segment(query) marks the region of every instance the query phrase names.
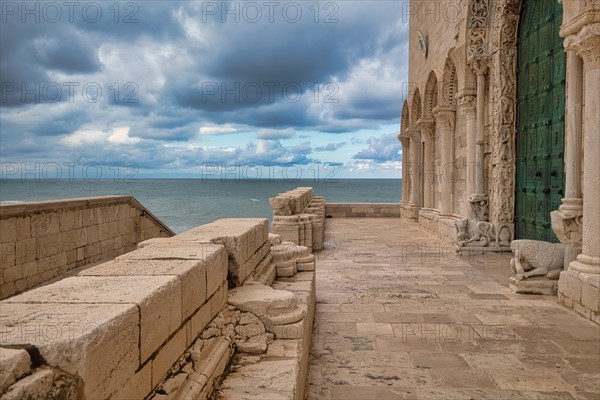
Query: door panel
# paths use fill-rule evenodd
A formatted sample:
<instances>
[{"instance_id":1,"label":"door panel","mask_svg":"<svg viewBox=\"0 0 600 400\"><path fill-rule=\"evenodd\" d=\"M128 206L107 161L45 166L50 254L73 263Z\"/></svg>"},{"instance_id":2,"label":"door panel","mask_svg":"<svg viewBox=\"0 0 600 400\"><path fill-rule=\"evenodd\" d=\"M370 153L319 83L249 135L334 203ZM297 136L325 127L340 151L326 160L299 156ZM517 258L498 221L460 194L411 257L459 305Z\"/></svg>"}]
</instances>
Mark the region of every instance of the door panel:
<instances>
[{"instance_id":1,"label":"door panel","mask_svg":"<svg viewBox=\"0 0 600 400\"><path fill-rule=\"evenodd\" d=\"M517 117L516 160L517 176L515 199L516 203L515 216L516 237L557 242L557 239L550 227L550 212L558 208L564 193L564 163L563 159L564 145L565 73L565 55L558 32L562 19L562 6L554 0L523 0L519 29L517 71Z\"/></svg>"}]
</instances>

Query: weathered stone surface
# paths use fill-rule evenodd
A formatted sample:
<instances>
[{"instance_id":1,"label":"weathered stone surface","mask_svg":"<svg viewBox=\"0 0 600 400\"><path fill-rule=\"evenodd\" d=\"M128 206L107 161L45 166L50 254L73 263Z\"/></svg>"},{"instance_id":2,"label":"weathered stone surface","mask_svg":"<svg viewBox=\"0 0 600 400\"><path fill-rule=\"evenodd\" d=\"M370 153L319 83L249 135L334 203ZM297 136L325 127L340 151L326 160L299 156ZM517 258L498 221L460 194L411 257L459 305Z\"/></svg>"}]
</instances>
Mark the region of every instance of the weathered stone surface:
<instances>
[{"instance_id":1,"label":"weathered stone surface","mask_svg":"<svg viewBox=\"0 0 600 400\"><path fill-rule=\"evenodd\" d=\"M84 391L85 398L107 398L126 383L138 368L140 360L139 343L139 311L135 304L93 304L63 303L44 304L10 303L4 301L0 306L2 310L0 314L0 345L34 345L49 365L55 366L72 375L77 375L85 382Z\"/></svg>"},{"instance_id":2,"label":"weathered stone surface","mask_svg":"<svg viewBox=\"0 0 600 400\"><path fill-rule=\"evenodd\" d=\"M226 277L227 269L226 253L224 247L212 245L203 247L201 259L143 259L143 257L153 257L149 252L145 255L138 253L135 259L114 260L86 270L78 274L82 276L136 276L173 275L178 276L181 281L182 293L182 317L185 319L210 297ZM165 254L160 252L156 254Z\"/></svg>"},{"instance_id":3,"label":"weathered stone surface","mask_svg":"<svg viewBox=\"0 0 600 400\"><path fill-rule=\"evenodd\" d=\"M296 379L298 365L296 359L290 359L286 360L262 361L258 363L242 366L231 372L221 386L218 399L222 400L255 399L282 399L291 400L295 399L296 391Z\"/></svg>"},{"instance_id":4,"label":"weathered stone surface","mask_svg":"<svg viewBox=\"0 0 600 400\"><path fill-rule=\"evenodd\" d=\"M8 387L30 371L31 363L30 357L26 350L20 349L12 349L0 347L0 393L4 393Z\"/></svg>"},{"instance_id":5,"label":"weathered stone surface","mask_svg":"<svg viewBox=\"0 0 600 400\"><path fill-rule=\"evenodd\" d=\"M239 265L244 264L268 239L268 227L266 219L237 218L219 219L218 221L186 231L177 237L184 240L191 240L195 241L199 240L210 241L216 244L221 244L225 246L230 259L234 261Z\"/></svg>"},{"instance_id":6,"label":"weathered stone surface","mask_svg":"<svg viewBox=\"0 0 600 400\"><path fill-rule=\"evenodd\" d=\"M23 379L12 386L9 391L2 396L2 399L11 400L20 400L24 399L39 400L48 399L51 393L53 388L54 372L49 369L41 369Z\"/></svg>"},{"instance_id":7,"label":"weathered stone surface","mask_svg":"<svg viewBox=\"0 0 600 400\"><path fill-rule=\"evenodd\" d=\"M99 304L118 303L131 304L140 308L140 341L141 361L143 362L178 328L182 321L181 304L181 281L175 276L83 276L64 279L51 285L41 287L9 299L4 302L19 304L34 303L46 305L59 304L64 308L66 304L85 303L94 303Z\"/></svg>"},{"instance_id":8,"label":"weathered stone surface","mask_svg":"<svg viewBox=\"0 0 600 400\"><path fill-rule=\"evenodd\" d=\"M558 287L558 280L539 279L535 279L519 280L512 276L509 280L509 288L516 293L523 294L556 295Z\"/></svg>"},{"instance_id":9,"label":"weathered stone surface","mask_svg":"<svg viewBox=\"0 0 600 400\"><path fill-rule=\"evenodd\" d=\"M269 316L273 310L281 309L283 310L296 308L297 304L297 300L293 293L280 290L276 290L268 286L256 284L252 284L233 289L229 291L228 302L243 311L250 312L258 316Z\"/></svg>"}]
</instances>

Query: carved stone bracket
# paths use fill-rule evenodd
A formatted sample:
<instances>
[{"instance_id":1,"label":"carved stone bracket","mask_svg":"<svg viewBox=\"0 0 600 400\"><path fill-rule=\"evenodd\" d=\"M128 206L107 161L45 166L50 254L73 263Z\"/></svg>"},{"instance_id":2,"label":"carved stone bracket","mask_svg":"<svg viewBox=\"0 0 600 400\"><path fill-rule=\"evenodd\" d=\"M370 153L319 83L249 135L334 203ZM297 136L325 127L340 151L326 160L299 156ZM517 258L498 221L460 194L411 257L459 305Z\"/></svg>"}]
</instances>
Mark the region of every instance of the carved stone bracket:
<instances>
[{"instance_id":1,"label":"carved stone bracket","mask_svg":"<svg viewBox=\"0 0 600 400\"><path fill-rule=\"evenodd\" d=\"M489 217L488 216L488 196L484 194L471 194L467 199L471 206L473 213L477 221L488 221Z\"/></svg>"},{"instance_id":2,"label":"carved stone bracket","mask_svg":"<svg viewBox=\"0 0 600 400\"><path fill-rule=\"evenodd\" d=\"M581 248L582 242L583 208L576 209L572 209L561 207L561 209L551 212L552 229L560 241L562 243L570 247L577 248Z\"/></svg>"}]
</instances>

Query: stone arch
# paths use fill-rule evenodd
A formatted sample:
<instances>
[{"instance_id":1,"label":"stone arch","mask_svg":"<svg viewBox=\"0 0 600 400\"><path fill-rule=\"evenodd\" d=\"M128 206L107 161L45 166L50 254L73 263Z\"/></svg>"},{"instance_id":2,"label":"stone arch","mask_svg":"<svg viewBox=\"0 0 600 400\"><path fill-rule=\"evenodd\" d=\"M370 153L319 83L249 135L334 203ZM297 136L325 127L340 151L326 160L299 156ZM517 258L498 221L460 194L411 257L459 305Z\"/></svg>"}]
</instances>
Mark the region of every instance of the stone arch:
<instances>
[{"instance_id":1,"label":"stone arch","mask_svg":"<svg viewBox=\"0 0 600 400\"><path fill-rule=\"evenodd\" d=\"M433 69L429 74L426 83L424 93L423 116L424 119L431 120L433 110L438 106L439 100L439 81L437 72Z\"/></svg>"},{"instance_id":2,"label":"stone arch","mask_svg":"<svg viewBox=\"0 0 600 400\"><path fill-rule=\"evenodd\" d=\"M405 99L402 106L401 119L401 134L405 133L409 126L410 119L409 118L409 110L408 103Z\"/></svg>"},{"instance_id":3,"label":"stone arch","mask_svg":"<svg viewBox=\"0 0 600 400\"><path fill-rule=\"evenodd\" d=\"M413 93L412 106L410 112L412 116L411 121L411 126L414 127L416 126L418 120L422 118L422 109L420 92L418 88L416 88L414 94Z\"/></svg>"},{"instance_id":4,"label":"stone arch","mask_svg":"<svg viewBox=\"0 0 600 400\"><path fill-rule=\"evenodd\" d=\"M441 96L440 101L440 105L444 107L455 107L456 101L456 94L458 82L455 65L453 61L449 55L445 62L443 74L443 83ZM449 50L449 54L451 53L453 49Z\"/></svg>"}]
</instances>

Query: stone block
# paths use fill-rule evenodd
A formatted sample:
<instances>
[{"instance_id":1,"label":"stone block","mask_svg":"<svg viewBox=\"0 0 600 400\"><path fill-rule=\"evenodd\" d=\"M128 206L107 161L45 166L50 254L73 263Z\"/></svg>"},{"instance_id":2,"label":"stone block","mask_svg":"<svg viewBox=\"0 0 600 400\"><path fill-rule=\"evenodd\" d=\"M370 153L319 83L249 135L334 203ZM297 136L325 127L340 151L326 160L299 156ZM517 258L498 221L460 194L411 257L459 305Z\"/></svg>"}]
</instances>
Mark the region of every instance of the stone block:
<instances>
[{"instance_id":1,"label":"stone block","mask_svg":"<svg viewBox=\"0 0 600 400\"><path fill-rule=\"evenodd\" d=\"M188 343L190 343L197 338L200 334L212 320L216 315L211 313L211 305L207 302L198 309L189 322L190 324L190 329L189 334Z\"/></svg>"},{"instance_id":2,"label":"stone block","mask_svg":"<svg viewBox=\"0 0 600 400\"><path fill-rule=\"evenodd\" d=\"M152 390L152 362L148 362L142 369L138 371L121 387L112 395L111 400L122 400L145 399Z\"/></svg>"},{"instance_id":3,"label":"stone block","mask_svg":"<svg viewBox=\"0 0 600 400\"><path fill-rule=\"evenodd\" d=\"M510 277L509 282L509 288L514 292L520 294L554 295L556 295L558 286L558 281L554 280L542 279L534 279L518 280L514 277Z\"/></svg>"},{"instance_id":4,"label":"stone block","mask_svg":"<svg viewBox=\"0 0 600 400\"><path fill-rule=\"evenodd\" d=\"M17 261L16 246L14 242L10 242L8 243L4 243L0 244L0 269L5 269L15 265ZM34 254L33 260L35 260L35 249Z\"/></svg>"},{"instance_id":5,"label":"stone block","mask_svg":"<svg viewBox=\"0 0 600 400\"><path fill-rule=\"evenodd\" d=\"M64 304L48 303L44 304L10 303L3 301L1 305L2 311L0 315L0 345L33 345L39 350L40 354L49 365L59 368L70 374L79 376L84 382L84 398L108 398L116 388L122 387L135 372L139 365L139 309L133 304Z\"/></svg>"},{"instance_id":6,"label":"stone block","mask_svg":"<svg viewBox=\"0 0 600 400\"><path fill-rule=\"evenodd\" d=\"M187 243L182 241L178 241L173 238L169 238L162 242L142 247L130 252L117 257L118 260L202 260L213 255L223 247L212 243Z\"/></svg>"},{"instance_id":7,"label":"stone block","mask_svg":"<svg viewBox=\"0 0 600 400\"><path fill-rule=\"evenodd\" d=\"M152 361L152 388L155 388L164 379L167 372L185 351L187 347L187 332L184 326L160 349Z\"/></svg>"},{"instance_id":8,"label":"stone block","mask_svg":"<svg viewBox=\"0 0 600 400\"><path fill-rule=\"evenodd\" d=\"M22 264L26 262L35 261L37 257L37 240L38 239L34 238L19 240L15 243L15 249L14 253L16 257L16 264Z\"/></svg>"},{"instance_id":9,"label":"stone block","mask_svg":"<svg viewBox=\"0 0 600 400\"><path fill-rule=\"evenodd\" d=\"M82 218L82 213L77 210L61 210L59 213L59 217L60 231L63 232L69 231L83 227Z\"/></svg>"},{"instance_id":10,"label":"stone block","mask_svg":"<svg viewBox=\"0 0 600 400\"><path fill-rule=\"evenodd\" d=\"M227 281L223 281L222 285L220 287L212 296L209 300L211 312L212 315L216 316L222 309L226 307L228 299L228 288Z\"/></svg>"},{"instance_id":11,"label":"stone block","mask_svg":"<svg viewBox=\"0 0 600 400\"><path fill-rule=\"evenodd\" d=\"M227 278L228 271L227 254L223 246L219 246L219 250L218 257L215 257L206 262L206 268L207 292L206 298L208 298L217 291L222 284Z\"/></svg>"},{"instance_id":12,"label":"stone block","mask_svg":"<svg viewBox=\"0 0 600 400\"><path fill-rule=\"evenodd\" d=\"M50 234L36 237L37 240L36 243L37 258L40 259L52 256L58 254L63 251L63 245L62 236L57 234Z\"/></svg>"},{"instance_id":13,"label":"stone block","mask_svg":"<svg viewBox=\"0 0 600 400\"><path fill-rule=\"evenodd\" d=\"M581 289L582 285L577 273L573 271L562 271L558 283L558 292L563 294L564 296L568 297L576 302L581 302Z\"/></svg>"},{"instance_id":14,"label":"stone block","mask_svg":"<svg viewBox=\"0 0 600 400\"><path fill-rule=\"evenodd\" d=\"M581 300L582 306L588 308L592 311L596 313L600 311L600 288L594 286L587 282L582 282Z\"/></svg>"},{"instance_id":15,"label":"stone block","mask_svg":"<svg viewBox=\"0 0 600 400\"><path fill-rule=\"evenodd\" d=\"M236 263L229 263L229 280L232 282L234 286L238 286L242 285L245 280L253 273L254 273L258 265L265 256L270 252L271 248L271 243L267 241L245 262L241 265L237 265Z\"/></svg>"},{"instance_id":16,"label":"stone block","mask_svg":"<svg viewBox=\"0 0 600 400\"><path fill-rule=\"evenodd\" d=\"M267 219L233 218L221 219L209 224L203 225L185 232L176 236L179 240L188 241L209 241L216 244L220 244L226 247L229 259L239 265L243 265L268 239L268 226Z\"/></svg>"},{"instance_id":17,"label":"stone block","mask_svg":"<svg viewBox=\"0 0 600 400\"><path fill-rule=\"evenodd\" d=\"M46 304L66 304L71 305L75 303L121 303L139 306L140 322L140 362L144 362L182 323L181 282L176 276L83 276L64 279L51 285L44 286L11 298L4 301L17 304L31 303Z\"/></svg>"},{"instance_id":18,"label":"stone block","mask_svg":"<svg viewBox=\"0 0 600 400\"><path fill-rule=\"evenodd\" d=\"M207 272L211 269L218 269L226 271L225 252L222 248L215 248L215 253L210 256L206 255L206 261L202 260L112 260L80 272L78 276L176 276L181 280L182 300L182 320L193 314L207 299ZM221 284L224 278L221 272Z\"/></svg>"},{"instance_id":19,"label":"stone block","mask_svg":"<svg viewBox=\"0 0 600 400\"><path fill-rule=\"evenodd\" d=\"M16 218L6 218L0 220L0 243L4 243L15 242L17 239L17 233Z\"/></svg>"},{"instance_id":20,"label":"stone block","mask_svg":"<svg viewBox=\"0 0 600 400\"><path fill-rule=\"evenodd\" d=\"M55 233L59 233L60 229L59 214L58 212L44 212L37 214L32 214L31 219L31 233L32 237L38 237L44 235Z\"/></svg>"},{"instance_id":21,"label":"stone block","mask_svg":"<svg viewBox=\"0 0 600 400\"><path fill-rule=\"evenodd\" d=\"M31 367L31 360L28 352L22 349L12 349L0 347L0 393L4 393L8 387L30 371Z\"/></svg>"},{"instance_id":22,"label":"stone block","mask_svg":"<svg viewBox=\"0 0 600 400\"><path fill-rule=\"evenodd\" d=\"M9 391L2 396L2 400L45 399L53 389L55 373L50 369L40 369L16 383L9 389Z\"/></svg>"}]
</instances>

